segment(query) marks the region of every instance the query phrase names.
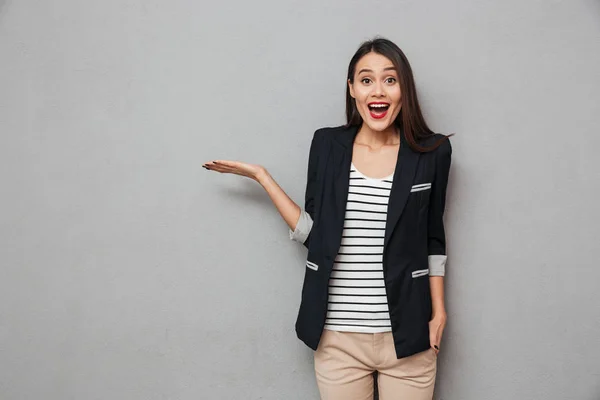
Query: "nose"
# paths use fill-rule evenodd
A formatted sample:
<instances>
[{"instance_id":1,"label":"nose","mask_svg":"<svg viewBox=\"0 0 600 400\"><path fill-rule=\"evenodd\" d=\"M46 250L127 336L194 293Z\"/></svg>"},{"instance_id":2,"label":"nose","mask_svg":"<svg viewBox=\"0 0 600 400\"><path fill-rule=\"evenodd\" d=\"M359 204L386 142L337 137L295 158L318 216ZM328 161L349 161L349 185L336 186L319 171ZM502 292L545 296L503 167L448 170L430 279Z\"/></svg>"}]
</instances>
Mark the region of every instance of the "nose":
<instances>
[{"instance_id":1,"label":"nose","mask_svg":"<svg viewBox=\"0 0 600 400\"><path fill-rule=\"evenodd\" d=\"M383 83L378 81L378 82L375 83L374 88L374 95L378 97L381 97L385 95L384 86L383 88Z\"/></svg>"}]
</instances>

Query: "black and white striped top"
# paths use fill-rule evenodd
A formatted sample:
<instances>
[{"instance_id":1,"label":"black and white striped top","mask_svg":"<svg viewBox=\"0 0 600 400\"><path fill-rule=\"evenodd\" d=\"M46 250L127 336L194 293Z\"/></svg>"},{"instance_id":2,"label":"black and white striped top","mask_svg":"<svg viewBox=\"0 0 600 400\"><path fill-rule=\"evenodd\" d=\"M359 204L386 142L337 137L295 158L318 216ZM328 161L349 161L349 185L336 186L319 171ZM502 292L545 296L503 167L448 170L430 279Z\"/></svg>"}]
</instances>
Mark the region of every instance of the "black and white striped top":
<instances>
[{"instance_id":1,"label":"black and white striped top","mask_svg":"<svg viewBox=\"0 0 600 400\"><path fill-rule=\"evenodd\" d=\"M341 245L335 260L329 283L329 291L328 308L325 329L352 332L374 333L391 331L391 327L382 267L383 246L388 203L392 184L393 174L385 178L375 179L367 177L361 173L351 164L349 188Z\"/></svg>"}]
</instances>

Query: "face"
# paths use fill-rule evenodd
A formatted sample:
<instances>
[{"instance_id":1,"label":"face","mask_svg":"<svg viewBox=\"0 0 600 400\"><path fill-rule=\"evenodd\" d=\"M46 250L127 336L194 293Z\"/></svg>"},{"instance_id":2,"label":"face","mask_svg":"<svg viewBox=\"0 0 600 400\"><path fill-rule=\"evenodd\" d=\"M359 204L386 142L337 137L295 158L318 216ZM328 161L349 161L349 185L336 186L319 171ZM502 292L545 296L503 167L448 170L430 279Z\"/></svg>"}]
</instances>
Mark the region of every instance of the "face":
<instances>
[{"instance_id":1,"label":"face","mask_svg":"<svg viewBox=\"0 0 600 400\"><path fill-rule=\"evenodd\" d=\"M357 108L365 124L374 131L383 131L391 127L401 109L401 93L398 74L392 62L384 56L374 52L370 52L361 58L356 66L353 84L348 80L350 94L355 99Z\"/></svg>"}]
</instances>

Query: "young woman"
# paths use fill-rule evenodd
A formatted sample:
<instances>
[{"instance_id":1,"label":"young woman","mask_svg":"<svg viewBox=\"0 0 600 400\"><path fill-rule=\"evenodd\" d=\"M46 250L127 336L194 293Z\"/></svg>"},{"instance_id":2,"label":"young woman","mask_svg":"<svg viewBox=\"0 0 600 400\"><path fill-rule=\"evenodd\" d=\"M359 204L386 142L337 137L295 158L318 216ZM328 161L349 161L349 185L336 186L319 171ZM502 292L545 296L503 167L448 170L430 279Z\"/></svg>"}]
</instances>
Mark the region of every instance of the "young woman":
<instances>
[{"instance_id":1,"label":"young woman","mask_svg":"<svg viewBox=\"0 0 600 400\"><path fill-rule=\"evenodd\" d=\"M315 351L315 372L322 399L343 400L373 399L373 372L378 370L378 392L381 400L405 399L418 400L432 399L437 367L436 363L446 319L443 285L446 257L443 215L452 148L447 136L433 133L428 127L420 110L411 67L403 52L389 40L378 38L361 44L348 67L346 103L347 125L315 131L310 148L304 210L289 198L262 166L232 161L218 160L203 164L206 169L223 173L232 173L252 178L261 184L290 228L290 238L302 243L308 248L302 299L296 325L297 336Z\"/></svg>"}]
</instances>

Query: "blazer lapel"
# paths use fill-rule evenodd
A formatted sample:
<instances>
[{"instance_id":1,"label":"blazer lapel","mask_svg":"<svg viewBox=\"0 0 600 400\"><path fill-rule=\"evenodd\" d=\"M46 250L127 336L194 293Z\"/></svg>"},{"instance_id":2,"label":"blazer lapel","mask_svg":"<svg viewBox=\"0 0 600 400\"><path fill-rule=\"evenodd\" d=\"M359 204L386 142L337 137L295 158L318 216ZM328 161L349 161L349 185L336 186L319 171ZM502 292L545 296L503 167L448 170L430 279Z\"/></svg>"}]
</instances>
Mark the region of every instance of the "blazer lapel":
<instances>
[{"instance_id":1,"label":"blazer lapel","mask_svg":"<svg viewBox=\"0 0 600 400\"><path fill-rule=\"evenodd\" d=\"M392 185L388 207L386 226L384 241L384 250L387 245L394 229L403 211L409 196L419 159L420 154L412 150L405 139L404 134L401 132L401 142Z\"/></svg>"},{"instance_id":2,"label":"blazer lapel","mask_svg":"<svg viewBox=\"0 0 600 400\"><path fill-rule=\"evenodd\" d=\"M343 221L345 216L346 206L349 188L349 184L350 168L352 159L354 138L358 132L358 126L349 127L336 137L332 149L333 170L334 178L334 190L336 210L336 221L342 223L339 225L343 227Z\"/></svg>"}]
</instances>

